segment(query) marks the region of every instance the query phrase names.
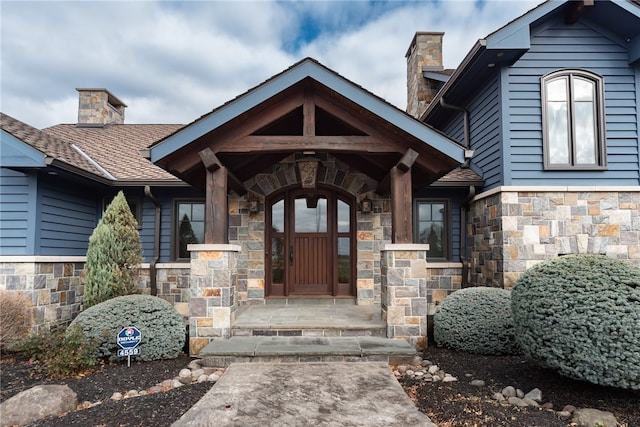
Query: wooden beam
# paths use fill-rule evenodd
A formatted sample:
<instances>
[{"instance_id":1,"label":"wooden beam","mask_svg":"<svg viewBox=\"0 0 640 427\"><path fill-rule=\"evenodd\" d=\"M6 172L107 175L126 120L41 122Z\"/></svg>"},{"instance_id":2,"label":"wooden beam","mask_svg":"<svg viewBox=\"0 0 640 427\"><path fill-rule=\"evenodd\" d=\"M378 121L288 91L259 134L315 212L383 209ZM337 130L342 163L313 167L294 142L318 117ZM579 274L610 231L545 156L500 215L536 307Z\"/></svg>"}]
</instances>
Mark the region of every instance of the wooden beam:
<instances>
[{"instance_id":1,"label":"wooden beam","mask_svg":"<svg viewBox=\"0 0 640 427\"><path fill-rule=\"evenodd\" d=\"M413 165L418 157L418 153L412 149L408 149L398 163L397 166L402 172L406 172L410 170Z\"/></svg>"},{"instance_id":2,"label":"wooden beam","mask_svg":"<svg viewBox=\"0 0 640 427\"><path fill-rule=\"evenodd\" d=\"M206 148L198 153L204 166L207 171L213 172L221 168L222 166L221 162L218 159L215 154L210 148Z\"/></svg>"},{"instance_id":3,"label":"wooden beam","mask_svg":"<svg viewBox=\"0 0 640 427\"><path fill-rule=\"evenodd\" d=\"M380 139L368 136L290 136L286 135L268 136L261 136L251 135L239 139L234 142L216 150L216 152L235 153L276 152L289 152L310 150L317 151L354 152L387 153L397 153L396 147L390 146Z\"/></svg>"},{"instance_id":4,"label":"wooden beam","mask_svg":"<svg viewBox=\"0 0 640 427\"><path fill-rule=\"evenodd\" d=\"M576 0L568 2L565 14L565 24L570 25L575 24L580 18L584 12L584 8L590 6L594 6L594 0L586 0L574 1Z\"/></svg>"},{"instance_id":5,"label":"wooden beam","mask_svg":"<svg viewBox=\"0 0 640 427\"><path fill-rule=\"evenodd\" d=\"M227 217L228 211L227 184L228 172L224 166L214 171L206 171L206 194L205 217L205 244L227 244Z\"/></svg>"},{"instance_id":6,"label":"wooden beam","mask_svg":"<svg viewBox=\"0 0 640 427\"><path fill-rule=\"evenodd\" d=\"M183 149L169 156L170 157L162 162L170 169L178 174L184 173L199 163L198 151L196 145L202 149L208 146L217 152L217 147L221 147L227 144L232 145L237 139L252 133L303 105L304 99L301 91L300 94L294 94L290 97L282 100L275 104L269 106L265 111L261 108L243 117L238 121L238 125L224 130L217 129L213 131L211 135L202 136L197 142L191 142L195 149Z\"/></svg>"},{"instance_id":7,"label":"wooden beam","mask_svg":"<svg viewBox=\"0 0 640 427\"><path fill-rule=\"evenodd\" d=\"M397 166L392 168L390 172L391 188L392 227L392 243L413 243L413 235L412 230L413 226L412 219L412 194L411 173L403 173Z\"/></svg>"},{"instance_id":8,"label":"wooden beam","mask_svg":"<svg viewBox=\"0 0 640 427\"><path fill-rule=\"evenodd\" d=\"M209 148L206 148L198 153L206 170L209 172L214 172L224 167L213 151ZM229 187L238 194L242 196L247 193L247 190L243 183L231 172L227 171L227 174L229 183Z\"/></svg>"},{"instance_id":9,"label":"wooden beam","mask_svg":"<svg viewBox=\"0 0 640 427\"><path fill-rule=\"evenodd\" d=\"M303 115L303 136L315 136L315 107L314 96L310 88L306 88L304 92Z\"/></svg>"}]
</instances>

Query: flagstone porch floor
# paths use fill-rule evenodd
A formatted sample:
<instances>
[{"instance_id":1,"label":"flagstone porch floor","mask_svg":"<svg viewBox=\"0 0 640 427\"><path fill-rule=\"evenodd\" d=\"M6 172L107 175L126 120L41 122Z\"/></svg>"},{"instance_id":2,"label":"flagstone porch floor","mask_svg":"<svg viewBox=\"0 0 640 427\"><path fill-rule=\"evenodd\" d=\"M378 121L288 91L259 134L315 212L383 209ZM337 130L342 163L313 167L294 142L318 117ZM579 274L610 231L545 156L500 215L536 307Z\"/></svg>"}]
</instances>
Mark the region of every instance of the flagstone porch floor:
<instances>
[{"instance_id":1,"label":"flagstone porch floor","mask_svg":"<svg viewBox=\"0 0 640 427\"><path fill-rule=\"evenodd\" d=\"M236 313L236 319L232 326L232 336L308 336L312 337L361 336L371 336L386 337L386 328L382 318L381 305L357 305L351 300L270 300L264 305L253 305L241 306Z\"/></svg>"},{"instance_id":2,"label":"flagstone porch floor","mask_svg":"<svg viewBox=\"0 0 640 427\"><path fill-rule=\"evenodd\" d=\"M339 362L382 361L390 364L411 363L417 355L416 349L403 339L386 339L386 325L383 323L380 305L357 305L351 300L286 300L270 301L264 305L249 305L240 307L232 327L232 338L211 341L198 355L209 366L226 366L235 362L273 362L280 363L303 362Z\"/></svg>"}]
</instances>

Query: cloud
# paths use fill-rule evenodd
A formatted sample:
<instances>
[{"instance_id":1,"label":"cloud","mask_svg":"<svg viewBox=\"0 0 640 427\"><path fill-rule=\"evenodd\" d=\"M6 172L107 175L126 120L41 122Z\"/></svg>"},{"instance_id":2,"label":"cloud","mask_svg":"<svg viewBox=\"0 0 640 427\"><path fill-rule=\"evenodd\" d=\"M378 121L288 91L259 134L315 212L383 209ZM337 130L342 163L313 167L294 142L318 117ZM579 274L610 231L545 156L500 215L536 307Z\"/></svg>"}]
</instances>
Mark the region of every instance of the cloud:
<instances>
[{"instance_id":1,"label":"cloud","mask_svg":"<svg viewBox=\"0 0 640 427\"><path fill-rule=\"evenodd\" d=\"M491 1L476 4L470 1L402 2L357 1L293 2L217 2L197 1L175 2L33 2L3 1L1 19L0 110L37 127L76 122L77 95L74 89L80 87L106 87L128 105L127 123L188 123L285 69L305 56L310 56L402 109L405 105L406 91L405 53L415 31L445 31L444 48L445 66L455 67L478 38L486 35L532 7L534 3L527 1Z\"/></svg>"}]
</instances>

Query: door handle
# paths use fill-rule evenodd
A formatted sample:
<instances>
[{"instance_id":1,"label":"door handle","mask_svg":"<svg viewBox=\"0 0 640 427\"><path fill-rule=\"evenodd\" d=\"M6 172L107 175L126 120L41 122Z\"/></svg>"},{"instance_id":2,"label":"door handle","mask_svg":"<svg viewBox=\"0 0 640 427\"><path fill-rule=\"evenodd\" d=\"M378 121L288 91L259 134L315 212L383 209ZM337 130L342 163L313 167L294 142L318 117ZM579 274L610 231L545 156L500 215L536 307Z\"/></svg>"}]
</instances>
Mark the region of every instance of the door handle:
<instances>
[{"instance_id":1,"label":"door handle","mask_svg":"<svg viewBox=\"0 0 640 427\"><path fill-rule=\"evenodd\" d=\"M290 265L293 266L294 260L294 248L295 247L291 246L290 247L289 255Z\"/></svg>"}]
</instances>

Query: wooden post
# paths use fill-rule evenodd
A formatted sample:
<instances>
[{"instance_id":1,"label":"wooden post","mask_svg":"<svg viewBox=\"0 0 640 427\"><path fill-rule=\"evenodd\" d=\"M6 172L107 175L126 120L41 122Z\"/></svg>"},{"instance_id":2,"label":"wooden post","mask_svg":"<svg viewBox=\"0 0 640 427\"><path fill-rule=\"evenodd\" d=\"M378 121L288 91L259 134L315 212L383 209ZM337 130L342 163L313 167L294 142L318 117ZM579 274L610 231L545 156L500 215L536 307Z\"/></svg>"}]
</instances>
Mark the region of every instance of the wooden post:
<instances>
[{"instance_id":1,"label":"wooden post","mask_svg":"<svg viewBox=\"0 0 640 427\"><path fill-rule=\"evenodd\" d=\"M228 173L226 167L221 167L213 171L206 170L206 191L205 220L205 244L227 244L227 215L228 211L227 192L227 179Z\"/></svg>"},{"instance_id":2,"label":"wooden post","mask_svg":"<svg viewBox=\"0 0 640 427\"><path fill-rule=\"evenodd\" d=\"M410 170L403 172L397 165L390 170L391 190L392 218L392 243L413 243L412 222L412 189L411 174Z\"/></svg>"}]
</instances>

